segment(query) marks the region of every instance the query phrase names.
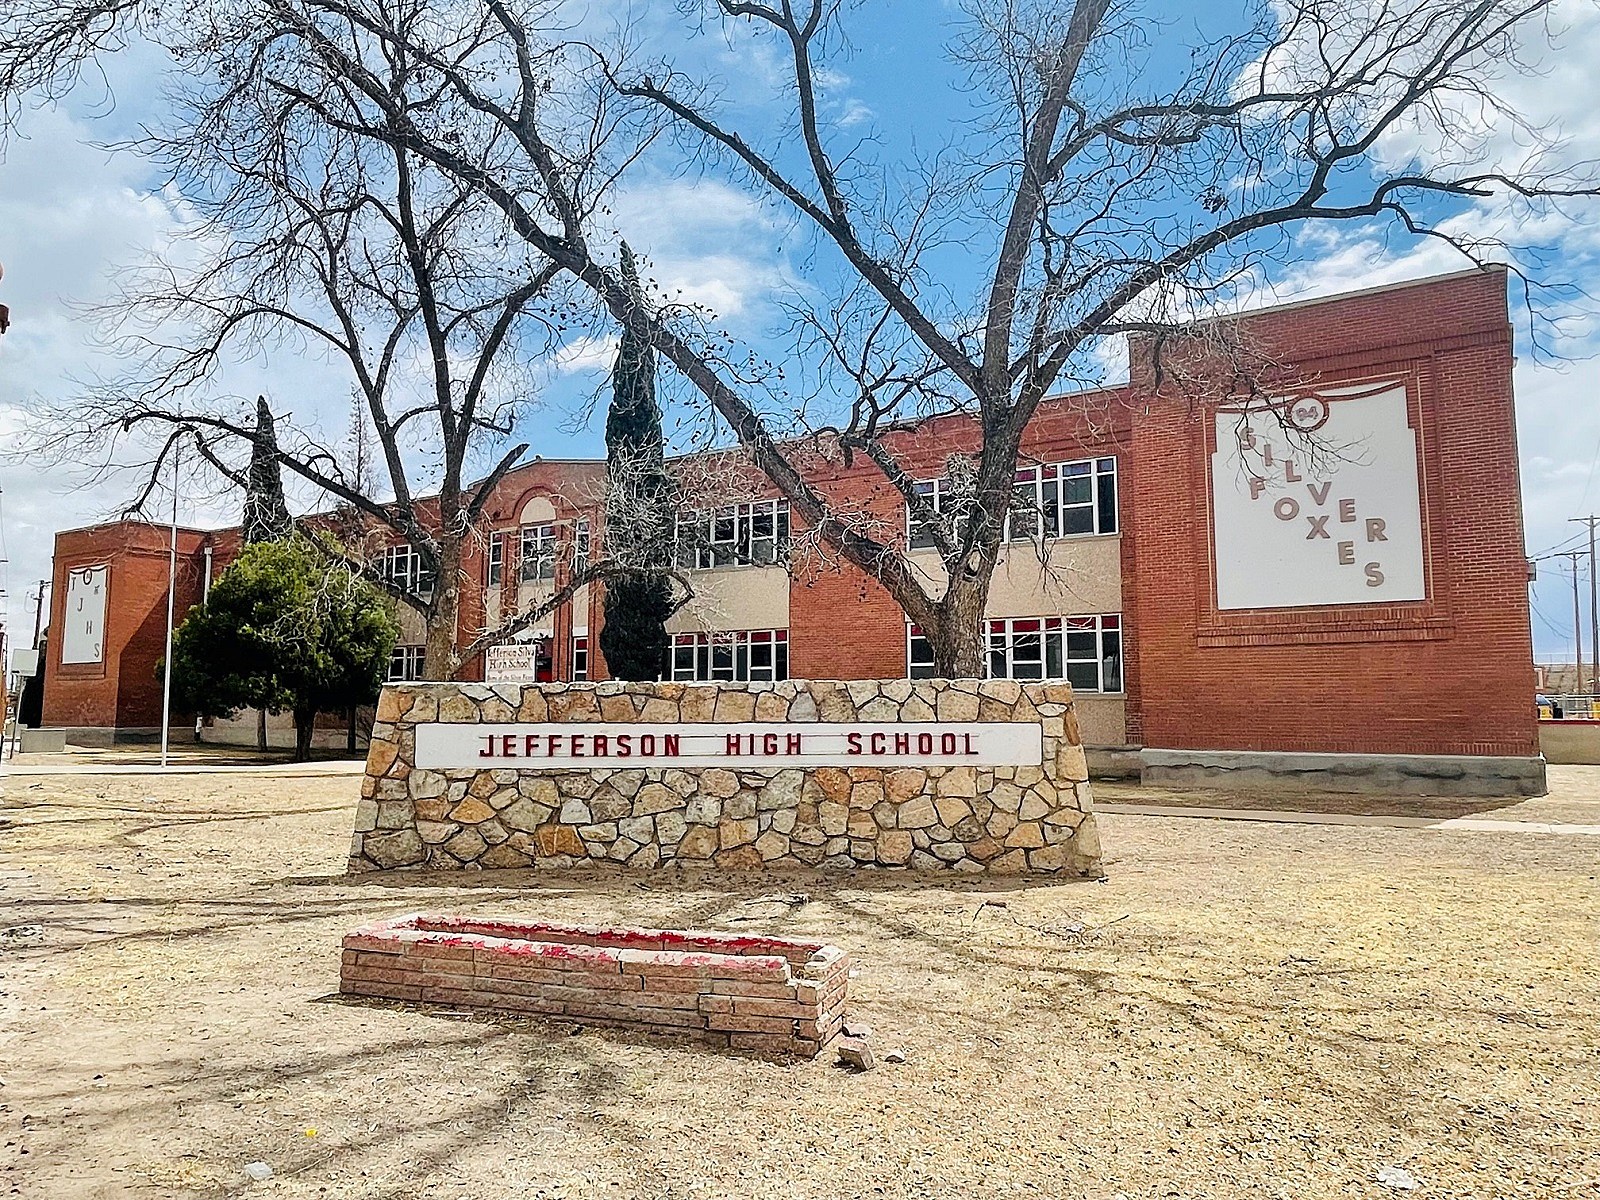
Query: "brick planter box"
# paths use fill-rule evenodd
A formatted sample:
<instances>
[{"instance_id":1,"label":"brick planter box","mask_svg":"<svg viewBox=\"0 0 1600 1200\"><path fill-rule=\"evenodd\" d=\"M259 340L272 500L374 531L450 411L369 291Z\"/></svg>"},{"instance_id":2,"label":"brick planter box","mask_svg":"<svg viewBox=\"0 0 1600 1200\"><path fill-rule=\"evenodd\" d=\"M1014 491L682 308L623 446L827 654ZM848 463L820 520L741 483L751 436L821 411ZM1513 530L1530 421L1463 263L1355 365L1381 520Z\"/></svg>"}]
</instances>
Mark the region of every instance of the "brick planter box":
<instances>
[{"instance_id":1,"label":"brick planter box","mask_svg":"<svg viewBox=\"0 0 1600 1200\"><path fill-rule=\"evenodd\" d=\"M672 931L488 920L446 915L414 914L363 926L344 937L341 970L342 993L564 1018L575 1022L685 1035L721 1047L751 1050L775 1057L814 1057L839 1031L845 1008L850 958L842 949L819 942L701 931Z\"/></svg>"}]
</instances>

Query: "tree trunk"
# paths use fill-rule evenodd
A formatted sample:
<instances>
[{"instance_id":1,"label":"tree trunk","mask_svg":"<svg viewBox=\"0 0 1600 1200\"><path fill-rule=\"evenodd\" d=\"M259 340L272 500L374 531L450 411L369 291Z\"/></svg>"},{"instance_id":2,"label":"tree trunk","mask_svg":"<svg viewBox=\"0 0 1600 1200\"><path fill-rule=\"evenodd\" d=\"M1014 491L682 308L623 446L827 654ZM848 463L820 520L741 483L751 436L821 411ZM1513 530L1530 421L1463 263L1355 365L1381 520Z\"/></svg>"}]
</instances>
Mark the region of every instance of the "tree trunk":
<instances>
[{"instance_id":1,"label":"tree trunk","mask_svg":"<svg viewBox=\"0 0 1600 1200\"><path fill-rule=\"evenodd\" d=\"M308 761L310 757L316 716L316 710L309 711L296 708L293 713L295 729L295 742L293 761L298 762Z\"/></svg>"},{"instance_id":2,"label":"tree trunk","mask_svg":"<svg viewBox=\"0 0 1600 1200\"><path fill-rule=\"evenodd\" d=\"M965 576L958 573L937 605L937 617L930 627L922 630L933 651L936 672L941 678L960 679L984 678L986 674L985 658L987 641L984 614L987 599L989 575Z\"/></svg>"},{"instance_id":3,"label":"tree trunk","mask_svg":"<svg viewBox=\"0 0 1600 1200\"><path fill-rule=\"evenodd\" d=\"M460 537L446 534L440 538L440 560L439 575L434 586L434 597L428 611L422 678L429 681L447 681L453 678L460 665L456 650L460 604L460 587L462 544Z\"/></svg>"},{"instance_id":4,"label":"tree trunk","mask_svg":"<svg viewBox=\"0 0 1600 1200\"><path fill-rule=\"evenodd\" d=\"M266 709L258 709L257 736L257 742L258 750L264 752L268 749L268 717Z\"/></svg>"}]
</instances>

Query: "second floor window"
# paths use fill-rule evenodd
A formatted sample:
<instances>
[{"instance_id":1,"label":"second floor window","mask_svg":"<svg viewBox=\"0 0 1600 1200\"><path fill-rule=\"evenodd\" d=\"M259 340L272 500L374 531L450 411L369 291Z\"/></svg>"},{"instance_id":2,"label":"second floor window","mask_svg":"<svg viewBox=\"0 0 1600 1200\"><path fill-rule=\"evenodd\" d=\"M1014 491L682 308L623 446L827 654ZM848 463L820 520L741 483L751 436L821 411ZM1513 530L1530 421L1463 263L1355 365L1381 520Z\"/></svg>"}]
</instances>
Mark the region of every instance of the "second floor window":
<instances>
[{"instance_id":1,"label":"second floor window","mask_svg":"<svg viewBox=\"0 0 1600 1200\"><path fill-rule=\"evenodd\" d=\"M1030 540L1041 536L1046 539L1089 534L1104 535L1118 532L1118 496L1116 458L1107 457L1021 468L1016 471L1012 505L1005 522L1004 541ZM954 500L947 495L948 482L941 480L918 481L916 491L937 516ZM932 549L937 545L927 522L912 521L908 509L908 539L911 549Z\"/></svg>"},{"instance_id":2,"label":"second floor window","mask_svg":"<svg viewBox=\"0 0 1600 1200\"><path fill-rule=\"evenodd\" d=\"M424 599L431 598L434 588L435 576L426 569L422 555L408 543L387 547L383 553L380 566L382 576L391 586Z\"/></svg>"},{"instance_id":3,"label":"second floor window","mask_svg":"<svg viewBox=\"0 0 1600 1200\"><path fill-rule=\"evenodd\" d=\"M786 556L790 537L789 509L786 500L767 500L721 508L711 512L689 512L678 515L675 531L677 565L681 569L780 564Z\"/></svg>"},{"instance_id":4,"label":"second floor window","mask_svg":"<svg viewBox=\"0 0 1600 1200\"><path fill-rule=\"evenodd\" d=\"M505 554L505 534L501 532L493 532L490 536L488 551L488 583L490 587L500 586L503 577Z\"/></svg>"},{"instance_id":5,"label":"second floor window","mask_svg":"<svg viewBox=\"0 0 1600 1200\"><path fill-rule=\"evenodd\" d=\"M1007 521L1006 540L1026 540L1041 536L1047 539L1082 534L1113 534L1118 529L1116 458L1109 457L1065 463L1045 464L1017 470L1015 478L1013 507Z\"/></svg>"},{"instance_id":6,"label":"second floor window","mask_svg":"<svg viewBox=\"0 0 1600 1200\"><path fill-rule=\"evenodd\" d=\"M588 637L584 636L574 637L572 644L572 681L587 681L589 669Z\"/></svg>"},{"instance_id":7,"label":"second floor window","mask_svg":"<svg viewBox=\"0 0 1600 1200\"><path fill-rule=\"evenodd\" d=\"M554 580L557 554L557 527L554 523L522 527L520 546L520 578L522 582L541 582Z\"/></svg>"}]
</instances>

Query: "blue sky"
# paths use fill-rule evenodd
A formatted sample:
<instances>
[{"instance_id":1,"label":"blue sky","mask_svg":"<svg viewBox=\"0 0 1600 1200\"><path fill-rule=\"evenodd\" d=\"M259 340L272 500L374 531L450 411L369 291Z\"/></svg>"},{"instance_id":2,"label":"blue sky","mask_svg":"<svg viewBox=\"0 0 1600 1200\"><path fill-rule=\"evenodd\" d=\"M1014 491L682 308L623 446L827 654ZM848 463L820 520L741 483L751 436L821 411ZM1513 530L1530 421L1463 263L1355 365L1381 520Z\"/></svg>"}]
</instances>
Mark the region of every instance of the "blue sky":
<instances>
[{"instance_id":1,"label":"blue sky","mask_svg":"<svg viewBox=\"0 0 1600 1200\"><path fill-rule=\"evenodd\" d=\"M181 236L193 212L136 154L98 150L159 115L160 53L137 45L109 65L110 89L86 86L61 107L31 113L0 167L0 299L12 306L17 323L0 344L0 440L22 427L29 396L69 397L78 381L108 366L83 310L106 296L114 273ZM828 265L812 255L787 215L757 202L724 178L646 171L615 200L619 223L650 261L656 279L714 308L727 328L753 347L769 350L780 297ZM892 161L967 135L971 97L959 89L964 72L943 56L956 11L945 4L878 2L852 9L853 48L829 62L825 108L836 151L867 136L866 151ZM1528 552L1557 547L1577 534L1566 518L1600 508L1600 407L1594 403L1600 335L1586 304L1554 296L1548 308L1562 323L1540 327L1537 353L1527 313L1519 311L1516 382ZM1251 276L1250 302L1263 303L1321 295L1457 269L1463 262L1440 243L1412 243L1381 224L1307 230L1280 247L1269 267ZM110 517L129 493L126 479L79 486L58 474L0 462L0 519L8 562L1 568L12 627L28 623L30 583L47 574L53 531ZM1600 50L1600 18L1590 0L1561 0L1556 48L1529 47L1535 70L1512 72L1497 85L1517 108L1567 135L1575 158L1600 158L1600 91L1587 68ZM1142 8L1149 18L1104 65L1110 82L1146 85L1184 68L1190 45L1237 26L1241 5L1153 0ZM536 453L557 457L599 453L599 421L576 429L585 399L604 386L609 345L575 337L546 373L538 410L524 422ZM772 98L780 64L774 51L712 34L685 51L690 61L720 82L741 128L768 138L782 133L782 109ZM1536 248L1544 276L1562 282L1590 277L1600 253L1593 208L1529 224L1490 202L1462 211L1465 228L1514 228L1520 240ZM281 353L230 368L227 387L244 395L261 388L316 413L335 438L346 422L348 388L333 366L302 354ZM1570 653L1570 578L1559 560L1543 562L1534 595L1537 656L1551 660ZM665 46L681 38L676 5L636 7L641 31ZM941 255L940 275L955 291L985 263L962 246ZM184 518L198 524L232 522L232 507L186 494ZM1515 153L1515 131L1489 128L1484 144ZM1428 153L1428 148L1395 143L1386 153Z\"/></svg>"}]
</instances>

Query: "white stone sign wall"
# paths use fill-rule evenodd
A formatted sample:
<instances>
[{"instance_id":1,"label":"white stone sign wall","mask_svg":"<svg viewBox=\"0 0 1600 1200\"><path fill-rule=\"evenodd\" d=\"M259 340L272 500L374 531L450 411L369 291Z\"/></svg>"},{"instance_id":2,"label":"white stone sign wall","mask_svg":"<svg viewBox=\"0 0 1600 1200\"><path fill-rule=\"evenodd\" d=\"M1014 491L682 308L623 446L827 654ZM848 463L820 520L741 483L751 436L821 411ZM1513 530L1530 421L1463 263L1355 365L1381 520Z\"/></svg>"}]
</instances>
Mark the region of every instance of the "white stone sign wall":
<instances>
[{"instance_id":1,"label":"white stone sign wall","mask_svg":"<svg viewBox=\"0 0 1600 1200\"><path fill-rule=\"evenodd\" d=\"M1210 464L1217 607L1222 610L1264 609L1424 600L1427 595L1417 436L1409 424L1406 388L1397 384L1339 389L1298 397L1281 408L1215 413L1216 448Z\"/></svg>"},{"instance_id":2,"label":"white stone sign wall","mask_svg":"<svg viewBox=\"0 0 1600 1200\"><path fill-rule=\"evenodd\" d=\"M1099 849L1083 750L1069 685L1007 681L882 680L757 683L393 684L383 688L349 857L351 872L405 868L566 868L587 862L642 868L677 863L746 870L774 866L919 868L1009 874L1038 871L1098 876Z\"/></svg>"}]
</instances>

